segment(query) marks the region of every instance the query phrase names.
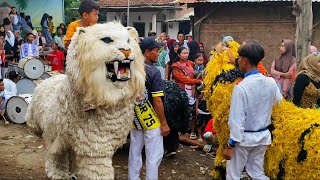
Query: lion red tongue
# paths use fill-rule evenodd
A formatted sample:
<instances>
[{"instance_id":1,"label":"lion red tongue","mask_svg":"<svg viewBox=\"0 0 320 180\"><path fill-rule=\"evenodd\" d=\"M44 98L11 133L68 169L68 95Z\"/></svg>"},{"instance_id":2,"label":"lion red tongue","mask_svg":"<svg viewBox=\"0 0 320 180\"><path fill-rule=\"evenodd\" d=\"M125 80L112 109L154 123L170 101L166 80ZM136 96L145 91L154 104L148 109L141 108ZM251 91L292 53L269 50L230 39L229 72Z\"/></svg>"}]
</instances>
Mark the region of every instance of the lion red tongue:
<instances>
[{"instance_id":1,"label":"lion red tongue","mask_svg":"<svg viewBox=\"0 0 320 180\"><path fill-rule=\"evenodd\" d=\"M118 72L121 72L119 73L124 74L125 72L125 68L123 67L119 67Z\"/></svg>"}]
</instances>

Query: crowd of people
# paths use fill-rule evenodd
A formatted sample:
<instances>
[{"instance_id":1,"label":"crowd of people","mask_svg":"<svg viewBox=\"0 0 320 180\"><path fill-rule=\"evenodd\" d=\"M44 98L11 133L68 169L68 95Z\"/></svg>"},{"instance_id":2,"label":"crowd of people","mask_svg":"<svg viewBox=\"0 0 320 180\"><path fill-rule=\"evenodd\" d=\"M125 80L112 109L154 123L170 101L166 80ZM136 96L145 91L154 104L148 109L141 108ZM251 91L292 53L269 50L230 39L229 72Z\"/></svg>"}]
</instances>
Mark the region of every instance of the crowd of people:
<instances>
[{"instance_id":1,"label":"crowd of people","mask_svg":"<svg viewBox=\"0 0 320 180\"><path fill-rule=\"evenodd\" d=\"M0 65L1 63L0 75L1 83L4 84L3 96L1 103L2 108L1 113L3 114L6 101L11 97L17 95L17 89L15 84L18 82L17 77L21 77L16 67L20 60L26 58L35 58L41 60L45 64L51 64L51 71L59 71L61 74L64 70L64 66L66 51L64 40L66 32L66 26L61 22L56 29L52 21L53 17L44 12L40 23L42 27L38 30L33 27L31 17L22 12L18 13L16 7L7 8L8 13L0 19Z\"/></svg>"},{"instance_id":2,"label":"crowd of people","mask_svg":"<svg viewBox=\"0 0 320 180\"><path fill-rule=\"evenodd\" d=\"M282 97L287 100L292 102L299 107L306 108L319 108L320 102L320 53L314 45L310 47L310 55L301 61L299 67L297 64L294 41L287 39L282 40L279 44L279 50L278 57L272 62L271 69L268 71L263 64L264 54L263 47L255 40L246 40L239 49L239 58L234 58L229 48L229 43L235 40L230 36L226 36L215 47L214 51L226 52L228 55L229 63L239 67L245 58L247 62L241 66L247 66L249 70L242 69L243 72L248 72L243 76L247 79L252 79L252 81L246 80L246 86L249 94L250 86L261 87L261 90L256 89L256 91L263 92L265 97L270 97L263 101L260 109L262 113L250 112L246 109L242 109L240 101L245 100L233 97L229 118L230 136L229 146L231 150L227 149L224 155L227 160L231 159L233 155L238 157L228 163L227 173L230 180L239 177L244 165L245 160L240 158L241 154L245 153L247 158L251 158L251 156L259 157L258 160L250 160L247 171L255 178L262 178L267 179L263 172L263 161L264 155L267 145L271 143L271 139L268 139L269 135L264 133L266 124L271 124L271 110L273 106L278 104ZM180 87L186 91L189 101L189 111L191 116L189 128L190 128L190 139L194 140L196 139L201 142L205 141L204 151L209 152L213 144L218 143L215 135L215 131L212 127L212 117L210 113L207 109L205 100L203 99L202 82L206 74L205 69L208 59L203 50L203 43L194 41L192 39L186 40L184 32L178 32L176 39L169 38L164 31L157 38L154 32L150 32L147 38L141 38L142 43L147 39L152 38L159 43L159 55L158 59L153 61L155 66L160 72L160 77L164 80L171 80L176 82ZM234 150L233 148L239 142L246 140L241 137L236 137L237 132L239 124L236 119L239 119L242 115L245 122L246 116L252 118L257 115L259 115L258 119L265 115L260 125L252 122L256 127L247 127L254 129L261 126L257 132L263 132L266 137L256 137L264 140L264 142L256 142L256 148L246 148L247 144L241 149ZM264 78L254 75L254 79L245 77L252 74L260 74L268 78L269 86L262 86L261 83ZM261 93L255 93L251 92L250 100L242 103L250 103L250 101L257 101L262 98ZM165 156L170 156L175 155L177 149L173 150L170 147L170 151L166 149ZM238 97L240 92L234 92ZM256 94L256 100L253 98L254 94ZM251 105L258 105L252 102ZM250 47L246 47L249 43Z\"/></svg>"},{"instance_id":3,"label":"crowd of people","mask_svg":"<svg viewBox=\"0 0 320 180\"><path fill-rule=\"evenodd\" d=\"M209 153L213 144L217 142L212 124L212 117L206 106L203 89L203 81L206 75L205 68L211 58L204 51L204 44L193 40L189 36L188 41L184 32L178 32L176 39L169 37L163 31L158 38L155 32L149 32L148 37L140 38L140 48L145 58L146 82L146 93L136 98L136 107L148 103L155 120L149 128L144 128L141 118L137 116L133 119L135 126L130 132L131 141L129 155L129 166L128 173L129 179L139 179L142 163L141 151L145 145L146 157L146 179L158 179L158 168L164 155L171 156L177 154L177 146L173 143L174 148L164 148L163 143L163 137L175 132L171 132L165 116L163 102L164 80L175 81L187 94L189 103L190 121L190 139L206 143L204 150ZM304 92L311 88L318 93L316 97L312 97L312 103L308 106L320 105L320 58L319 53L315 47L310 47L310 55L303 60L297 69L297 63L294 44L292 40L285 39L280 42L279 57L273 61L269 74L261 61L264 57L264 51L261 45L253 40L245 41L239 49L239 58L234 58L228 44L234 40L232 36L225 36L215 47L214 51L227 52L230 63L238 66L245 73L241 88L233 92L238 94L232 99L229 123L231 131L229 147L224 154L226 159L232 159L232 153L236 154L234 160L228 164L227 172L230 178L238 176L244 160L241 154L246 153L246 158L255 156L259 156L259 161L252 160L248 170L261 172L261 167L266 145L270 144L271 139L265 139L264 146L252 150L245 148L234 150L235 145L244 139L237 136L237 119L241 114L242 120L246 121L246 117L252 118L258 115L243 109L238 102L256 105L251 101L259 101L261 93L253 94L251 100L241 98L242 94L250 90L251 86L259 87L260 91L265 93L265 100L261 106L259 115L264 114L259 132L265 132L264 125L269 123L272 106L277 104L281 99L281 95L288 100L293 100L294 104L303 107L301 101ZM16 8L12 6L10 15L0 27L0 33L1 67L6 68L8 65L7 61L18 62L20 58L31 57L39 57L39 50L50 50L53 58L48 57L54 69L62 70L65 52L77 27L86 27L97 23L98 19L99 6L93 0L82 0L79 9L81 19L70 23L67 30L62 22L54 33L53 17L45 13L41 21L42 31L35 31L32 26L31 18L22 13L17 13ZM17 74L9 73L9 81L5 80L0 82L0 89L3 82L6 90L10 85L5 85L17 81ZM265 77L272 77L275 81L268 80L268 87L258 85ZM84 107L84 111L94 110L95 106L87 102ZM57 56L59 60L58 66L54 67L54 60ZM262 171L261 177L267 179ZM4 72L1 77L6 77ZM254 105L250 108L255 109ZM278 91L281 92L280 97Z\"/></svg>"}]
</instances>

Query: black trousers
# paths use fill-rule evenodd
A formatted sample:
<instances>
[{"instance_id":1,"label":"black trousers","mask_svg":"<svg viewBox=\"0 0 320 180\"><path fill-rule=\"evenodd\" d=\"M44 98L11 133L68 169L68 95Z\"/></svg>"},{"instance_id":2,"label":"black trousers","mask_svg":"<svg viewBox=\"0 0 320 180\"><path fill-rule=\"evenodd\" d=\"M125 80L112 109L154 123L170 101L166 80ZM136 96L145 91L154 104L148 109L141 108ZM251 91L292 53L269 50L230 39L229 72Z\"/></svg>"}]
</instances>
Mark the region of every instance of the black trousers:
<instances>
[{"instance_id":1,"label":"black trousers","mask_svg":"<svg viewBox=\"0 0 320 180\"><path fill-rule=\"evenodd\" d=\"M177 130L173 128L170 128L170 132L168 136L164 137L164 149L169 152L172 152L177 150L179 146L179 135Z\"/></svg>"}]
</instances>

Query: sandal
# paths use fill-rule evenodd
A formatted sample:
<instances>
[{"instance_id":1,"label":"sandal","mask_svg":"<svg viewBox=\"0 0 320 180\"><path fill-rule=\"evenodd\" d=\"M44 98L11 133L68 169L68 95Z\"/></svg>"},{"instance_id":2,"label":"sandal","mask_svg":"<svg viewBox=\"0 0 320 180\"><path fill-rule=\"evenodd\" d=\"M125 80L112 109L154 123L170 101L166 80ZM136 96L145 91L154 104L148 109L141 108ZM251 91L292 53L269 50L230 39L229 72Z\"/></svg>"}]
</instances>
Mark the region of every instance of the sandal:
<instances>
[{"instance_id":1,"label":"sandal","mask_svg":"<svg viewBox=\"0 0 320 180\"><path fill-rule=\"evenodd\" d=\"M197 137L195 133L191 133L190 135L190 139L193 140L197 139Z\"/></svg>"}]
</instances>

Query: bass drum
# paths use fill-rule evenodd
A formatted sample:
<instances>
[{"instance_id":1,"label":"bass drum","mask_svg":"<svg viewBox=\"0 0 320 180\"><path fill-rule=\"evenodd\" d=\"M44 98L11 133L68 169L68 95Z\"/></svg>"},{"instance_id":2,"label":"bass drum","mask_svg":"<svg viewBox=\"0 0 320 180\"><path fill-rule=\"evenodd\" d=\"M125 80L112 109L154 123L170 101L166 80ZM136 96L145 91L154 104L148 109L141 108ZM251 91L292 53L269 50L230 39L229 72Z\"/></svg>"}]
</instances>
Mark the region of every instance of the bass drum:
<instances>
[{"instance_id":1,"label":"bass drum","mask_svg":"<svg viewBox=\"0 0 320 180\"><path fill-rule=\"evenodd\" d=\"M20 79L16 84L17 90L17 94L33 94L34 92L34 90L38 84L39 84L44 80L38 79L40 80L32 80L24 78L25 79Z\"/></svg>"},{"instance_id":2,"label":"bass drum","mask_svg":"<svg viewBox=\"0 0 320 180\"><path fill-rule=\"evenodd\" d=\"M45 72L45 68L44 65L41 60L31 57L26 57L20 60L18 65L19 71L23 76L28 78L31 79L36 79L40 78L43 73Z\"/></svg>"},{"instance_id":3,"label":"bass drum","mask_svg":"<svg viewBox=\"0 0 320 180\"><path fill-rule=\"evenodd\" d=\"M57 71L51 71L49 72L44 72L41 77L41 79L47 79L53 76L60 75L61 73Z\"/></svg>"},{"instance_id":4,"label":"bass drum","mask_svg":"<svg viewBox=\"0 0 320 180\"><path fill-rule=\"evenodd\" d=\"M32 95L30 94L21 94L23 95L15 96L11 97L7 102L5 107L6 113L10 122L17 124L22 124L26 122L25 117L27 110L28 107L32 99Z\"/></svg>"}]
</instances>

